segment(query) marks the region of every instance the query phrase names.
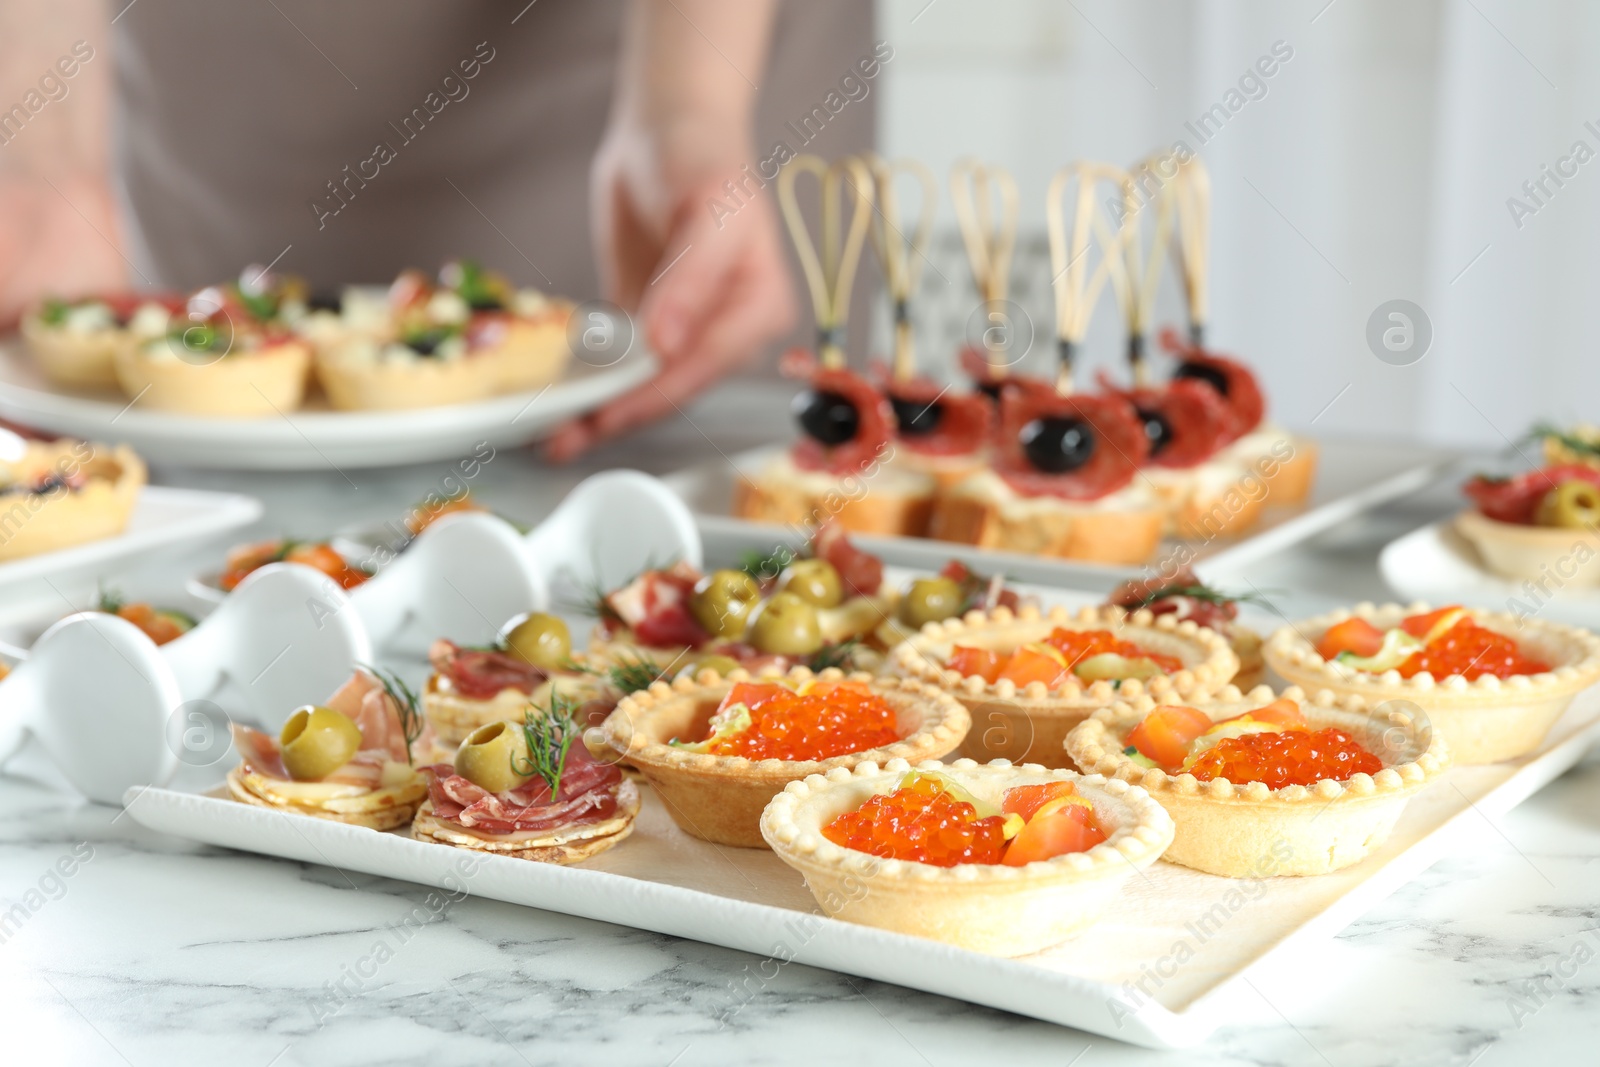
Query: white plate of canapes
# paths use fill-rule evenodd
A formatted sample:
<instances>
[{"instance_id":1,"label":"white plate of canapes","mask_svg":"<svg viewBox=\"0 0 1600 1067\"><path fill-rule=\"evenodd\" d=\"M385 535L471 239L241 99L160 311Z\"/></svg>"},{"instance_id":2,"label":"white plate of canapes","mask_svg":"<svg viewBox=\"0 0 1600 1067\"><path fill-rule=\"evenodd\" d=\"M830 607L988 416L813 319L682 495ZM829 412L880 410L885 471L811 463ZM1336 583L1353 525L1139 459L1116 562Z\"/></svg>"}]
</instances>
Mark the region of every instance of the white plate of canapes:
<instances>
[{"instance_id":1,"label":"white plate of canapes","mask_svg":"<svg viewBox=\"0 0 1600 1067\"><path fill-rule=\"evenodd\" d=\"M1600 431L1582 426L1566 431L1541 425L1534 433L1543 440L1544 465L1506 477L1477 474L1462 485L1469 505L1453 517L1417 529L1386 546L1378 561L1386 582L1403 596L1440 602L1455 601L1498 608L1523 618L1542 616L1582 625L1600 625Z\"/></svg>"},{"instance_id":2,"label":"white plate of canapes","mask_svg":"<svg viewBox=\"0 0 1600 1067\"><path fill-rule=\"evenodd\" d=\"M20 335L0 341L0 415L59 434L115 437L155 462L234 469L286 470L371 467L430 461L521 444L647 379L655 367L623 315L512 286L504 278L463 259L447 263L436 279L407 270L387 289L352 285L329 307L315 307L302 281L254 266L237 279L190 294L113 294L44 302L24 318Z\"/></svg>"}]
</instances>

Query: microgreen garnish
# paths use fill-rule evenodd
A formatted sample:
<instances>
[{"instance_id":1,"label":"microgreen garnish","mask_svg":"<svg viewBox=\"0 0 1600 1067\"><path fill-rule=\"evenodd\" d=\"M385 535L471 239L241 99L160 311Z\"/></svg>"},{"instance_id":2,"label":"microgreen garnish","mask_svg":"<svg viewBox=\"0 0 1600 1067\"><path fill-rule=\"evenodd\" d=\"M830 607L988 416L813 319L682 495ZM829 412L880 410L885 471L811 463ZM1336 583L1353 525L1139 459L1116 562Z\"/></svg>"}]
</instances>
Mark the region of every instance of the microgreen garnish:
<instances>
[{"instance_id":1,"label":"microgreen garnish","mask_svg":"<svg viewBox=\"0 0 1600 1067\"><path fill-rule=\"evenodd\" d=\"M44 301L40 311L40 318L46 325L59 326L65 322L70 306L64 301L55 298L51 298Z\"/></svg>"},{"instance_id":2,"label":"microgreen garnish","mask_svg":"<svg viewBox=\"0 0 1600 1067\"><path fill-rule=\"evenodd\" d=\"M264 323L269 321L277 315L279 307L279 298L268 289L248 289L243 286L234 285L234 293L246 310L257 320Z\"/></svg>"},{"instance_id":3,"label":"microgreen garnish","mask_svg":"<svg viewBox=\"0 0 1600 1067\"><path fill-rule=\"evenodd\" d=\"M419 708L419 697L396 672L386 672L374 666L362 664L361 668L378 680L396 707L406 744L408 765L413 763L412 745L420 737L425 720Z\"/></svg>"},{"instance_id":4,"label":"microgreen garnish","mask_svg":"<svg viewBox=\"0 0 1600 1067\"><path fill-rule=\"evenodd\" d=\"M101 612L114 615L118 614L126 602L116 590L101 587L98 591L98 595L95 610Z\"/></svg>"},{"instance_id":5,"label":"microgreen garnish","mask_svg":"<svg viewBox=\"0 0 1600 1067\"><path fill-rule=\"evenodd\" d=\"M517 757L512 758L513 770L520 775L536 776L542 779L550 789L552 801L559 799L559 788L568 753L578 729L572 715L575 703L567 700L553 687L547 709L531 703L524 715L523 731L530 757L519 767Z\"/></svg>"}]
</instances>

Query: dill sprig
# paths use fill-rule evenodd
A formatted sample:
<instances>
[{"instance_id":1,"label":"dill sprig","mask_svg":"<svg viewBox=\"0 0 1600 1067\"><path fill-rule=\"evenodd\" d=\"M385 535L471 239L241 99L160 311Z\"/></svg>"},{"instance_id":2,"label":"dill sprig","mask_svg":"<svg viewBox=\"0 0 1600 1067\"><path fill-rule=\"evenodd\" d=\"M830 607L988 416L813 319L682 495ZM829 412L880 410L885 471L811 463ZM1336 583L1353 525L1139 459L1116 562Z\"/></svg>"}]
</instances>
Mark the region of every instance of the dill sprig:
<instances>
[{"instance_id":1,"label":"dill sprig","mask_svg":"<svg viewBox=\"0 0 1600 1067\"><path fill-rule=\"evenodd\" d=\"M1263 593L1255 592L1234 594L1221 591L1198 583L1190 584L1177 584L1153 588L1128 610L1135 610L1170 597L1180 596L1221 605L1237 603L1251 603L1270 610L1273 604Z\"/></svg>"},{"instance_id":2,"label":"dill sprig","mask_svg":"<svg viewBox=\"0 0 1600 1067\"><path fill-rule=\"evenodd\" d=\"M809 669L816 672L831 668L848 669L852 666L856 648L860 645L860 639L853 637L837 643L826 645L813 655L807 663Z\"/></svg>"},{"instance_id":3,"label":"dill sprig","mask_svg":"<svg viewBox=\"0 0 1600 1067\"><path fill-rule=\"evenodd\" d=\"M100 587L97 592L96 611L116 615L124 607L126 602L118 591L104 587Z\"/></svg>"},{"instance_id":4,"label":"dill sprig","mask_svg":"<svg viewBox=\"0 0 1600 1067\"><path fill-rule=\"evenodd\" d=\"M657 563L652 553L640 569L624 580L609 588L597 576L575 582L579 594L577 598L563 598L561 606L572 613L595 619L621 621L620 617L607 603L608 597L613 593L630 585L643 575L656 571L669 569L676 561L669 559L665 564ZM598 574L598 566L593 573Z\"/></svg>"},{"instance_id":5,"label":"dill sprig","mask_svg":"<svg viewBox=\"0 0 1600 1067\"><path fill-rule=\"evenodd\" d=\"M524 714L523 731L530 757L519 766L517 758L513 756L513 768L518 774L540 777L550 789L552 801L559 799L559 788L568 753L578 729L572 714L575 705L552 688L548 709L531 703Z\"/></svg>"},{"instance_id":6,"label":"dill sprig","mask_svg":"<svg viewBox=\"0 0 1600 1067\"><path fill-rule=\"evenodd\" d=\"M362 664L361 668L378 680L396 707L406 745L408 765L414 763L412 749L414 742L420 737L424 724L424 717L420 710L418 696L397 673L384 671L374 666Z\"/></svg>"},{"instance_id":7,"label":"dill sprig","mask_svg":"<svg viewBox=\"0 0 1600 1067\"><path fill-rule=\"evenodd\" d=\"M741 558L741 569L759 582L773 580L791 563L801 556L797 551L787 546L780 545L765 553L755 550L746 551Z\"/></svg>"},{"instance_id":8,"label":"dill sprig","mask_svg":"<svg viewBox=\"0 0 1600 1067\"><path fill-rule=\"evenodd\" d=\"M628 659L621 659L617 662L606 667L604 673L607 681L624 695L630 694L647 689L657 681L665 677L666 668L652 660L642 657Z\"/></svg>"}]
</instances>

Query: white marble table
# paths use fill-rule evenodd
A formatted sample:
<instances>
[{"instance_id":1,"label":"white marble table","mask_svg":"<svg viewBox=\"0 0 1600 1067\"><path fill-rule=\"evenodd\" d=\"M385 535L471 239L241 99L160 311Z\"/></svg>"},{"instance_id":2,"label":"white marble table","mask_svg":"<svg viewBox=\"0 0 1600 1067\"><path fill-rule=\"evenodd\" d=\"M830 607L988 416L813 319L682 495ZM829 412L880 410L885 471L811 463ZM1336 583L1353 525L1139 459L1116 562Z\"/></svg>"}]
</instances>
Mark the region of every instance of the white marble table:
<instances>
[{"instance_id":1,"label":"white marble table","mask_svg":"<svg viewBox=\"0 0 1600 1067\"><path fill-rule=\"evenodd\" d=\"M481 899L446 901L423 887L203 847L149 833L115 810L81 803L46 781L3 775L0 779L0 980L0 1063L164 1065L226 1063L239 1067L302 1064L870 1063L876 1065L1157 1063L1172 1057L984 1008L794 965L779 968L738 952ZM1477 851L1439 864L1306 958L1301 979L1263 987L1249 1025L1224 1028L1203 1048L1178 1054L1188 1064L1483 1065L1597 1061L1600 928L1600 763L1593 757L1483 832ZM779 415L783 398L769 387L729 388L673 420L565 470L545 470L527 453L501 453L479 478L479 492L513 518L534 519L586 472L620 464L660 472L760 442ZM446 472L444 465L377 471L317 474L243 475L162 469L158 481L235 489L264 497L269 518L262 530L314 535L353 520L396 518ZM1382 543L1451 506L1448 487L1343 526L1250 572L1259 587L1298 590L1280 602L1291 612L1385 594L1372 563ZM141 579L139 585L175 580L198 562L187 559Z\"/></svg>"}]
</instances>

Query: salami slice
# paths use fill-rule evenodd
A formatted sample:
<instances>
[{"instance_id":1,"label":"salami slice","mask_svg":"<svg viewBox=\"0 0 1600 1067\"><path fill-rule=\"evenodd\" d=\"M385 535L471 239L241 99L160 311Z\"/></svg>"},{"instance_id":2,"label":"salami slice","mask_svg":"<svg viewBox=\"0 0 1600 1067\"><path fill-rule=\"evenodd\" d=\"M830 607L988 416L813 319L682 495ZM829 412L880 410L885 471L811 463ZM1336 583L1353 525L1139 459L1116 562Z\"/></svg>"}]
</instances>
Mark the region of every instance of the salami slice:
<instances>
[{"instance_id":1,"label":"salami slice","mask_svg":"<svg viewBox=\"0 0 1600 1067\"><path fill-rule=\"evenodd\" d=\"M830 521L818 528L812 539L812 550L815 557L832 565L839 574L844 585L856 595L876 596L882 587L884 568L881 559L860 549L850 541L844 528Z\"/></svg>"},{"instance_id":2,"label":"salami slice","mask_svg":"<svg viewBox=\"0 0 1600 1067\"><path fill-rule=\"evenodd\" d=\"M855 409L857 424L855 433L849 440L831 446L808 435L794 445L792 453L796 465L805 470L820 470L839 475L860 473L880 457L895 425L893 411L887 397L862 376L845 369L821 368L809 352L792 349L782 360L781 368L786 375L808 379L813 392L842 396Z\"/></svg>"},{"instance_id":3,"label":"salami slice","mask_svg":"<svg viewBox=\"0 0 1600 1067\"><path fill-rule=\"evenodd\" d=\"M1170 327L1161 333L1162 346L1177 356L1180 363L1174 375L1175 379L1189 379L1204 382L1220 394L1233 416L1232 424L1223 442L1227 444L1252 431L1260 425L1265 413L1264 397L1255 375L1242 363L1187 343Z\"/></svg>"},{"instance_id":4,"label":"salami slice","mask_svg":"<svg viewBox=\"0 0 1600 1067\"><path fill-rule=\"evenodd\" d=\"M1130 403L1120 396L1089 394L1062 395L1020 382L1004 390L1001 402L1001 439L994 469L1014 490L1028 496L1054 496L1069 500L1086 501L1100 499L1128 485L1148 453L1148 442L1143 425ZM1023 444L1023 430L1036 420L1075 419L1087 425L1092 441L1087 461L1073 470L1057 474L1040 470L1030 462Z\"/></svg>"},{"instance_id":5,"label":"salami slice","mask_svg":"<svg viewBox=\"0 0 1600 1067\"><path fill-rule=\"evenodd\" d=\"M490 793L455 772L453 766L444 763L428 767L430 797L435 817L484 833L501 834L558 829L600 821L612 816L617 808L617 790L623 779L616 767L596 761L580 743L570 747L561 776L559 794L553 798L546 782L535 777L519 788L502 793Z\"/></svg>"},{"instance_id":6,"label":"salami slice","mask_svg":"<svg viewBox=\"0 0 1600 1067\"><path fill-rule=\"evenodd\" d=\"M932 456L951 456L971 454L979 450L992 433L994 406L988 397L981 393L961 393L931 380L919 379L886 383L885 390L897 415L897 440L912 452Z\"/></svg>"},{"instance_id":7,"label":"salami slice","mask_svg":"<svg viewBox=\"0 0 1600 1067\"><path fill-rule=\"evenodd\" d=\"M1217 391L1206 383L1192 379L1175 379L1164 386L1119 390L1102 370L1098 379L1103 390L1121 395L1133 405L1144 426L1151 450L1148 463L1153 466L1171 469L1189 469L1209 459L1229 440L1235 417Z\"/></svg>"},{"instance_id":8,"label":"salami slice","mask_svg":"<svg viewBox=\"0 0 1600 1067\"><path fill-rule=\"evenodd\" d=\"M1600 486L1600 470L1579 464L1563 464L1502 479L1479 475L1465 483L1463 491L1486 517L1503 522L1532 525L1538 504L1545 494L1565 481L1586 481Z\"/></svg>"}]
</instances>

